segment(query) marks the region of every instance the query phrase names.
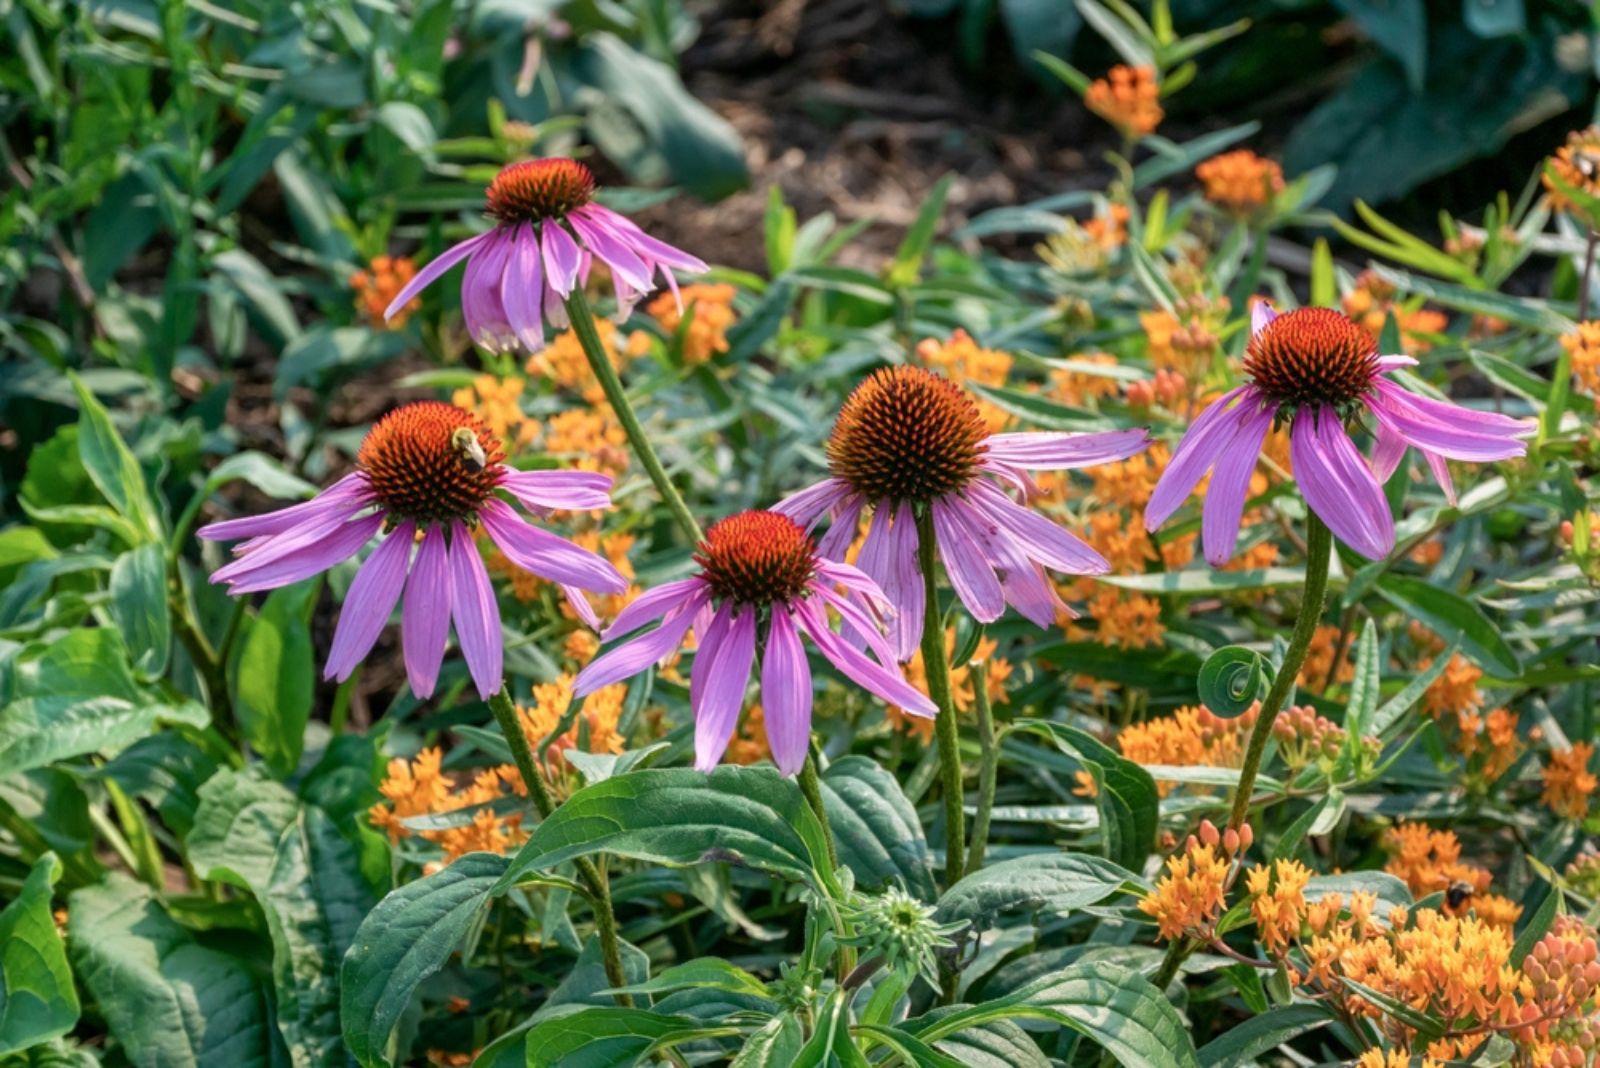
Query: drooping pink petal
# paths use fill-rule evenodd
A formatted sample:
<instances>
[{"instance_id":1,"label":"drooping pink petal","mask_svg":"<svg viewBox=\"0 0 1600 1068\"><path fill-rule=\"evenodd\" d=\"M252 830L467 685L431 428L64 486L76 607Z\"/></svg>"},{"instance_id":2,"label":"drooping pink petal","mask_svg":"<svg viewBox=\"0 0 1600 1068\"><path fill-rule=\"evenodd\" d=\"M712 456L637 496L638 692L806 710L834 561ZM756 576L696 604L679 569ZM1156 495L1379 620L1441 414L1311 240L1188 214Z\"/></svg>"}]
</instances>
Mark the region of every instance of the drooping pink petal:
<instances>
[{"instance_id":1,"label":"drooping pink petal","mask_svg":"<svg viewBox=\"0 0 1600 1068\"><path fill-rule=\"evenodd\" d=\"M833 517L830 527L818 543L818 555L823 559L843 560L858 531L860 516L866 502L859 496L853 496L846 499Z\"/></svg>"},{"instance_id":2,"label":"drooping pink petal","mask_svg":"<svg viewBox=\"0 0 1600 1068\"><path fill-rule=\"evenodd\" d=\"M648 623L656 620L697 593L705 589L705 580L698 576L666 583L643 592L623 608L603 633L603 639L609 641L626 634Z\"/></svg>"},{"instance_id":3,"label":"drooping pink petal","mask_svg":"<svg viewBox=\"0 0 1600 1068\"><path fill-rule=\"evenodd\" d=\"M552 221L546 221L541 226L542 249L548 292L562 300L570 294L578 281L582 259L580 248L563 227ZM549 297L546 301L546 313L549 318Z\"/></svg>"},{"instance_id":4,"label":"drooping pink petal","mask_svg":"<svg viewBox=\"0 0 1600 1068\"><path fill-rule=\"evenodd\" d=\"M842 480L829 478L788 496L773 506L770 510L789 517L808 530L853 492L850 486Z\"/></svg>"},{"instance_id":5,"label":"drooping pink petal","mask_svg":"<svg viewBox=\"0 0 1600 1068\"><path fill-rule=\"evenodd\" d=\"M360 470L345 476L311 499L263 514L215 522L199 528L196 535L204 540L218 541L257 538L280 534L304 522L311 522L335 514L353 517L366 503L369 487L366 474Z\"/></svg>"},{"instance_id":6,"label":"drooping pink petal","mask_svg":"<svg viewBox=\"0 0 1600 1068\"><path fill-rule=\"evenodd\" d=\"M891 538L890 528L893 509L885 506L875 508L857 559L859 571L869 582L881 601L892 595L890 591L894 581L889 553Z\"/></svg>"},{"instance_id":7,"label":"drooping pink petal","mask_svg":"<svg viewBox=\"0 0 1600 1068\"><path fill-rule=\"evenodd\" d=\"M1270 301L1261 298L1251 303L1251 338L1255 337L1270 323L1277 318L1279 313L1275 310Z\"/></svg>"},{"instance_id":8,"label":"drooping pink petal","mask_svg":"<svg viewBox=\"0 0 1600 1068\"><path fill-rule=\"evenodd\" d=\"M1428 450L1421 451L1436 481L1444 493L1449 505L1453 507L1457 505L1458 500L1452 477L1445 458L1439 454Z\"/></svg>"},{"instance_id":9,"label":"drooping pink petal","mask_svg":"<svg viewBox=\"0 0 1600 1068\"><path fill-rule=\"evenodd\" d=\"M710 269L705 262L649 235L630 219L600 204L589 204L585 210L592 221L605 227L629 243L642 258L669 267L695 274L704 274Z\"/></svg>"},{"instance_id":10,"label":"drooping pink petal","mask_svg":"<svg viewBox=\"0 0 1600 1068\"><path fill-rule=\"evenodd\" d=\"M973 506L1019 541L1029 557L1052 569L1068 574L1085 575L1106 574L1111 568L1103 556L1080 538L1057 524L1013 501L997 488L979 481L968 490Z\"/></svg>"},{"instance_id":11,"label":"drooping pink petal","mask_svg":"<svg viewBox=\"0 0 1600 1068\"><path fill-rule=\"evenodd\" d=\"M531 224L524 223L516 228L511 239L511 247L502 292L502 299L509 323L524 348L530 353L539 351L545 344L542 314L544 284L539 240Z\"/></svg>"},{"instance_id":12,"label":"drooping pink petal","mask_svg":"<svg viewBox=\"0 0 1600 1068\"><path fill-rule=\"evenodd\" d=\"M722 757L739 718L753 665L757 610L742 605L732 617L713 655L710 647L697 654L691 681L691 701L695 723L695 769L704 772L713 770ZM725 608L717 618L719 623L729 610ZM712 631L718 630L714 621Z\"/></svg>"},{"instance_id":13,"label":"drooping pink petal","mask_svg":"<svg viewBox=\"0 0 1600 1068\"><path fill-rule=\"evenodd\" d=\"M1375 436L1375 443L1370 463L1375 477L1380 484L1387 483L1397 468L1408 446L1403 437L1389 425L1379 419Z\"/></svg>"},{"instance_id":14,"label":"drooping pink petal","mask_svg":"<svg viewBox=\"0 0 1600 1068\"><path fill-rule=\"evenodd\" d=\"M577 587L565 584L559 584L565 598L580 621L591 629L598 631L602 625L594 608L588 599L585 591Z\"/></svg>"},{"instance_id":15,"label":"drooping pink petal","mask_svg":"<svg viewBox=\"0 0 1600 1068\"><path fill-rule=\"evenodd\" d=\"M1291 461L1295 477L1305 501L1334 534L1368 559L1382 559L1394 546L1393 519L1380 486L1354 446L1336 414L1328 408L1318 412L1303 408L1296 416L1291 436Z\"/></svg>"},{"instance_id":16,"label":"drooping pink petal","mask_svg":"<svg viewBox=\"0 0 1600 1068\"><path fill-rule=\"evenodd\" d=\"M1145 530L1152 532L1165 522L1190 495L1200 480L1216 462L1222 451L1261 398L1253 386L1243 386L1229 392L1206 408L1190 426L1157 483L1146 506L1145 515Z\"/></svg>"},{"instance_id":17,"label":"drooping pink petal","mask_svg":"<svg viewBox=\"0 0 1600 1068\"><path fill-rule=\"evenodd\" d=\"M344 682L360 661L366 657L386 624L405 586L415 529L414 523L408 520L396 527L361 566L345 597L324 670L324 678Z\"/></svg>"},{"instance_id":18,"label":"drooping pink petal","mask_svg":"<svg viewBox=\"0 0 1600 1068\"><path fill-rule=\"evenodd\" d=\"M983 555L992 567L999 581L1005 601L1038 626L1047 627L1053 624L1063 604L1039 566L1027 553L1024 546L1015 539L982 508L958 498L949 498L950 513L957 517L982 548Z\"/></svg>"},{"instance_id":19,"label":"drooping pink petal","mask_svg":"<svg viewBox=\"0 0 1600 1068\"><path fill-rule=\"evenodd\" d=\"M896 647L896 659L901 662L910 661L919 645L924 624L926 592L918 554L918 532L912 505L904 501L899 505L891 532L893 542L890 549L897 591L894 601L898 613L891 622L891 635Z\"/></svg>"},{"instance_id":20,"label":"drooping pink petal","mask_svg":"<svg viewBox=\"0 0 1600 1068\"><path fill-rule=\"evenodd\" d=\"M877 622L869 616L859 605L840 595L826 584L818 582L813 587L824 602L834 608L839 614L842 623L860 638L860 643L871 649L880 662L891 663L895 661L895 650L884 637Z\"/></svg>"},{"instance_id":21,"label":"drooping pink petal","mask_svg":"<svg viewBox=\"0 0 1600 1068\"><path fill-rule=\"evenodd\" d=\"M1232 555L1236 544L1251 477L1256 465L1265 436L1273 421L1274 413L1268 408L1244 420L1218 460L1203 504L1202 541L1207 560L1214 567L1222 567Z\"/></svg>"},{"instance_id":22,"label":"drooping pink petal","mask_svg":"<svg viewBox=\"0 0 1600 1068\"><path fill-rule=\"evenodd\" d=\"M479 518L490 537L512 563L523 569L556 582L602 593L621 593L627 589L627 581L609 560L522 520L505 502L492 499L479 508Z\"/></svg>"},{"instance_id":23,"label":"drooping pink petal","mask_svg":"<svg viewBox=\"0 0 1600 1068\"><path fill-rule=\"evenodd\" d=\"M975 618L982 623L991 622L1003 614L1005 605L1002 588L979 542L969 530L947 500L937 500L932 503L934 528L940 556L953 589Z\"/></svg>"},{"instance_id":24,"label":"drooping pink petal","mask_svg":"<svg viewBox=\"0 0 1600 1068\"><path fill-rule=\"evenodd\" d=\"M766 731L773 758L781 774L788 776L796 774L804 762L809 741L813 695L810 668L798 633L787 606L774 604L762 668L761 693Z\"/></svg>"},{"instance_id":25,"label":"drooping pink petal","mask_svg":"<svg viewBox=\"0 0 1600 1068\"><path fill-rule=\"evenodd\" d=\"M1521 439L1533 430L1529 425L1492 413L1485 413L1424 398L1381 380L1376 395L1364 398L1368 408L1380 423L1384 423L1415 447L1463 461L1486 462L1508 459L1525 455L1526 443Z\"/></svg>"},{"instance_id":26,"label":"drooping pink petal","mask_svg":"<svg viewBox=\"0 0 1600 1068\"><path fill-rule=\"evenodd\" d=\"M341 506L304 519L280 533L255 537L236 545L233 550L234 560L214 571L210 578L212 583L231 583L239 581L278 561L295 557L309 550L313 551L332 534L359 517L366 508L365 503L345 501Z\"/></svg>"},{"instance_id":27,"label":"drooping pink petal","mask_svg":"<svg viewBox=\"0 0 1600 1068\"><path fill-rule=\"evenodd\" d=\"M463 319L475 344L492 351L502 351L513 335L502 300L501 292L511 241L505 228L495 228L479 254L470 259L463 279L462 298Z\"/></svg>"},{"instance_id":28,"label":"drooping pink petal","mask_svg":"<svg viewBox=\"0 0 1600 1068\"><path fill-rule=\"evenodd\" d=\"M1148 433L1144 428L1090 433L1032 432L998 434L988 437L984 443L987 448L986 459L1031 469L1061 470L1078 468L1125 459L1145 450L1150 444Z\"/></svg>"},{"instance_id":29,"label":"drooping pink petal","mask_svg":"<svg viewBox=\"0 0 1600 1068\"><path fill-rule=\"evenodd\" d=\"M676 609L666 614L659 628L625 642L602 654L581 671L574 682L574 696L582 697L639 673L664 658L681 645L684 638L700 611L709 604L709 595L703 587L694 593Z\"/></svg>"},{"instance_id":30,"label":"drooping pink petal","mask_svg":"<svg viewBox=\"0 0 1600 1068\"><path fill-rule=\"evenodd\" d=\"M402 618L402 647L410 688L417 697L425 699L433 694L445 650L452 609L452 589L446 537L441 527L430 524L418 549L406 587Z\"/></svg>"},{"instance_id":31,"label":"drooping pink petal","mask_svg":"<svg viewBox=\"0 0 1600 1068\"><path fill-rule=\"evenodd\" d=\"M385 321L390 320L425 288L462 260L480 249L494 231L490 231L461 242L444 251L416 274L399 292L384 312Z\"/></svg>"},{"instance_id":32,"label":"drooping pink petal","mask_svg":"<svg viewBox=\"0 0 1600 1068\"><path fill-rule=\"evenodd\" d=\"M500 688L503 677L503 650L499 610L494 589L472 534L461 520L452 521L449 557L452 591L451 613L460 647L480 697L486 700Z\"/></svg>"},{"instance_id":33,"label":"drooping pink petal","mask_svg":"<svg viewBox=\"0 0 1600 1068\"><path fill-rule=\"evenodd\" d=\"M908 683L898 669L877 663L845 642L828 627L825 615L812 597L792 606L800 628L835 667L849 679L886 702L899 707L910 714L928 717L935 715L937 710L930 699Z\"/></svg>"},{"instance_id":34,"label":"drooping pink petal","mask_svg":"<svg viewBox=\"0 0 1600 1068\"><path fill-rule=\"evenodd\" d=\"M313 543L267 563L260 564L247 572L229 580L230 593L237 595L281 587L327 571L356 553L382 526L385 518L380 514L373 514L344 524ZM238 562L245 563L256 559L257 554L253 553Z\"/></svg>"},{"instance_id":35,"label":"drooping pink petal","mask_svg":"<svg viewBox=\"0 0 1600 1068\"><path fill-rule=\"evenodd\" d=\"M1410 356L1402 354L1380 355L1376 360L1375 368L1378 373L1383 373L1417 365L1417 360Z\"/></svg>"},{"instance_id":36,"label":"drooping pink petal","mask_svg":"<svg viewBox=\"0 0 1600 1068\"><path fill-rule=\"evenodd\" d=\"M1455 426L1478 433L1497 434L1513 438L1527 437L1537 429L1537 420L1518 418L1438 400L1413 392L1388 379L1379 379L1373 384L1378 394L1416 417L1431 420L1443 426Z\"/></svg>"},{"instance_id":37,"label":"drooping pink petal","mask_svg":"<svg viewBox=\"0 0 1600 1068\"><path fill-rule=\"evenodd\" d=\"M505 466L499 486L531 510L556 510L579 511L607 510L613 506L609 494L613 481L611 475L577 470L538 470L522 471Z\"/></svg>"},{"instance_id":38,"label":"drooping pink petal","mask_svg":"<svg viewBox=\"0 0 1600 1068\"><path fill-rule=\"evenodd\" d=\"M589 251L609 267L615 281L619 283L619 299L622 284L640 291L649 291L652 287L649 269L633 250L602 227L592 224L581 209L569 214L568 218Z\"/></svg>"},{"instance_id":39,"label":"drooping pink petal","mask_svg":"<svg viewBox=\"0 0 1600 1068\"><path fill-rule=\"evenodd\" d=\"M874 578L859 568L843 562L823 559L817 561L817 572L831 582L843 587L858 598L871 610L882 615L889 616L894 614L893 602Z\"/></svg>"}]
</instances>

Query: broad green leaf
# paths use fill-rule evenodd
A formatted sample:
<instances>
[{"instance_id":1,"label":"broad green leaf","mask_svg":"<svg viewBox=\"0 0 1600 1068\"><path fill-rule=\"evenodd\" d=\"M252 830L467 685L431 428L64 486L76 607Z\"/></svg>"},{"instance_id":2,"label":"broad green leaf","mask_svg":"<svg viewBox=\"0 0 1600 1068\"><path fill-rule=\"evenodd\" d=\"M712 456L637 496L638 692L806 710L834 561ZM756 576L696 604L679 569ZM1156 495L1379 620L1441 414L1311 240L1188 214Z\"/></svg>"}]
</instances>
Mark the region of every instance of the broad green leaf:
<instances>
[{"instance_id":1,"label":"broad green leaf","mask_svg":"<svg viewBox=\"0 0 1600 1068\"><path fill-rule=\"evenodd\" d=\"M1256 1063L1258 1057L1303 1034L1334 1022L1334 1018L1327 1010L1315 1005L1298 1004L1278 1007L1246 1020L1207 1044L1197 1052L1201 1068L1242 1068Z\"/></svg>"},{"instance_id":2,"label":"broad green leaf","mask_svg":"<svg viewBox=\"0 0 1600 1068\"><path fill-rule=\"evenodd\" d=\"M1060 916L1105 900L1122 891L1137 892L1145 885L1141 877L1104 858L1074 852L1019 856L995 863L967 876L948 889L939 900L939 917L945 921L966 920L986 929L1006 914L1044 912Z\"/></svg>"},{"instance_id":3,"label":"broad green leaf","mask_svg":"<svg viewBox=\"0 0 1600 1068\"><path fill-rule=\"evenodd\" d=\"M299 763L314 696L315 658L307 619L321 583L308 582L278 589L269 594L258 613L246 622L232 658L230 674L235 710L247 740L279 777L287 777Z\"/></svg>"},{"instance_id":4,"label":"broad green leaf","mask_svg":"<svg viewBox=\"0 0 1600 1068\"><path fill-rule=\"evenodd\" d=\"M392 891L364 918L340 970L341 1014L344 1039L352 1056L365 1067L393 1064L395 1032L420 983L440 969L473 928L481 922L490 905L495 885L507 868L505 857L475 852L458 859L445 868Z\"/></svg>"},{"instance_id":5,"label":"broad green leaf","mask_svg":"<svg viewBox=\"0 0 1600 1068\"><path fill-rule=\"evenodd\" d=\"M1122 588L1157 594L1205 595L1245 591L1301 587L1304 583L1303 569L1273 567L1235 571L1219 571L1208 568L1138 574L1097 576L1097 581Z\"/></svg>"},{"instance_id":6,"label":"broad green leaf","mask_svg":"<svg viewBox=\"0 0 1600 1068\"><path fill-rule=\"evenodd\" d=\"M664 969L657 977L614 990L620 993L657 995L689 987L711 989L767 996L766 985L748 972L720 958L706 957Z\"/></svg>"},{"instance_id":7,"label":"broad green leaf","mask_svg":"<svg viewBox=\"0 0 1600 1068\"><path fill-rule=\"evenodd\" d=\"M858 888L876 889L894 880L903 883L912 894L929 901L937 894L929 864L928 849L915 808L906 797L896 777L865 756L847 756L831 764L821 778L823 796L840 861L854 873Z\"/></svg>"},{"instance_id":8,"label":"broad green leaf","mask_svg":"<svg viewBox=\"0 0 1600 1068\"><path fill-rule=\"evenodd\" d=\"M534 1016L535 1021L556 1009L565 1006L609 1006L615 1003L610 993L611 985L606 974L602 949L598 935L591 935L584 943L577 959ZM647 984L649 979L650 958L638 948L619 938L619 948L624 974L630 987Z\"/></svg>"},{"instance_id":9,"label":"broad green leaf","mask_svg":"<svg viewBox=\"0 0 1600 1068\"><path fill-rule=\"evenodd\" d=\"M693 1018L660 1014L646 1009L614 1007L585 1008L551 1017L538 1023L526 1033L526 1068L627 1068L640 1062L641 1058L658 1044L692 1037L704 1030Z\"/></svg>"},{"instance_id":10,"label":"broad green leaf","mask_svg":"<svg viewBox=\"0 0 1600 1068\"><path fill-rule=\"evenodd\" d=\"M1086 732L1053 721L1025 719L1016 721L1013 728L1044 736L1063 752L1080 761L1097 785L1095 804L1100 814L1101 848L1108 858L1131 870L1142 869L1144 859L1154 850L1159 812L1159 800L1153 778L1145 769L1123 757Z\"/></svg>"},{"instance_id":11,"label":"broad green leaf","mask_svg":"<svg viewBox=\"0 0 1600 1068\"><path fill-rule=\"evenodd\" d=\"M54 923L51 905L53 883L59 878L61 867L56 855L47 853L34 864L17 895L0 913L0 1056L20 1051L69 1032L78 1020L80 1007L62 938Z\"/></svg>"},{"instance_id":12,"label":"broad green leaf","mask_svg":"<svg viewBox=\"0 0 1600 1068\"><path fill-rule=\"evenodd\" d=\"M110 575L111 613L121 632L135 671L146 678L164 674L170 650L171 626L166 594L166 566L162 545L149 541L118 557Z\"/></svg>"},{"instance_id":13,"label":"broad green leaf","mask_svg":"<svg viewBox=\"0 0 1600 1068\"><path fill-rule=\"evenodd\" d=\"M1371 893L1376 899L1375 917L1385 921L1392 908L1410 908L1414 901L1405 883L1393 875L1383 871L1355 871L1327 875L1316 875L1309 880L1304 891L1307 902L1314 903L1331 894L1338 892L1347 903L1355 892Z\"/></svg>"},{"instance_id":14,"label":"broad green leaf","mask_svg":"<svg viewBox=\"0 0 1600 1068\"><path fill-rule=\"evenodd\" d=\"M0 709L0 777L93 753L113 754L150 733L155 724L162 721L202 726L208 721L203 707L193 704L175 706L131 701L118 697L84 698L72 696L32 697L15 700Z\"/></svg>"},{"instance_id":15,"label":"broad green leaf","mask_svg":"<svg viewBox=\"0 0 1600 1068\"><path fill-rule=\"evenodd\" d=\"M285 469L279 461L263 453L252 451L243 451L230 456L214 467L206 478L206 492L213 492L222 486L235 481L245 481L268 496L281 499L309 498L317 492L317 487Z\"/></svg>"},{"instance_id":16,"label":"broad green leaf","mask_svg":"<svg viewBox=\"0 0 1600 1068\"><path fill-rule=\"evenodd\" d=\"M140 1068L202 1068L222 1064L244 1068L273 1068L290 1063L272 1021L271 998L264 979L251 963L199 944L154 901L147 887L117 872L104 882L77 890L68 899L70 955L76 972L129 1061Z\"/></svg>"},{"instance_id":17,"label":"broad green leaf","mask_svg":"<svg viewBox=\"0 0 1600 1068\"><path fill-rule=\"evenodd\" d=\"M749 1037L730 1063L729 1068L789 1068L797 1058L804 1040L801 1026L793 1013L787 1012L774 1017Z\"/></svg>"},{"instance_id":18,"label":"broad green leaf","mask_svg":"<svg viewBox=\"0 0 1600 1068\"><path fill-rule=\"evenodd\" d=\"M1045 1057L1032 1037L1016 1023L1008 1020L993 1020L967 1028L934 1042L934 1048L953 1057L966 1068L1050 1068L1051 1062ZM927 1015L931 1018L941 1011L936 1009Z\"/></svg>"},{"instance_id":19,"label":"broad green leaf","mask_svg":"<svg viewBox=\"0 0 1600 1068\"><path fill-rule=\"evenodd\" d=\"M1379 580L1374 587L1382 597L1450 642L1459 644L1464 654L1500 678L1515 679L1522 675L1521 663L1499 631L1479 607L1454 592L1420 578L1391 574Z\"/></svg>"},{"instance_id":20,"label":"broad green leaf","mask_svg":"<svg viewBox=\"0 0 1600 1068\"><path fill-rule=\"evenodd\" d=\"M654 863L686 866L710 860L732 861L795 880L813 881L827 870L826 849L820 826L795 785L768 768L721 766L708 775L688 769L654 769L631 772L582 788L537 826L499 882L496 892L502 892L525 876L579 857L602 851Z\"/></svg>"},{"instance_id":21,"label":"broad green leaf","mask_svg":"<svg viewBox=\"0 0 1600 1068\"><path fill-rule=\"evenodd\" d=\"M112 422L105 408L77 375L69 370L68 375L79 402L78 445L80 458L94 485L119 514L128 519L144 536L160 539L161 529L142 469Z\"/></svg>"},{"instance_id":22,"label":"broad green leaf","mask_svg":"<svg viewBox=\"0 0 1600 1068\"><path fill-rule=\"evenodd\" d=\"M1135 971L1107 963L1083 962L1035 980L1002 997L942 1015L925 1025L909 1020L905 1029L931 1042L993 1020L1038 1020L1075 1030L1097 1044L1129 1068L1161 1065L1165 1068L1199 1068L1188 1026L1165 996Z\"/></svg>"}]
</instances>

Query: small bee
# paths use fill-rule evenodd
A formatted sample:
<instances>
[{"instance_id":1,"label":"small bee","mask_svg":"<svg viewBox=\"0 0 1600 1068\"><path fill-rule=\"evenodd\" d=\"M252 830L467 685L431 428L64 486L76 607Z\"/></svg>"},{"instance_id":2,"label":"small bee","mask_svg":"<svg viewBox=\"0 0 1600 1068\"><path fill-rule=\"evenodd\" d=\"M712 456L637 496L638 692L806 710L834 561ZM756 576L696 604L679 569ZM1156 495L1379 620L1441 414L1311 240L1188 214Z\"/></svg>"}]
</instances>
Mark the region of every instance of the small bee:
<instances>
[{"instance_id":1,"label":"small bee","mask_svg":"<svg viewBox=\"0 0 1600 1068\"><path fill-rule=\"evenodd\" d=\"M1458 910L1474 895L1475 889L1472 884L1464 880L1457 880L1449 885L1445 893L1446 903L1450 910Z\"/></svg>"},{"instance_id":2,"label":"small bee","mask_svg":"<svg viewBox=\"0 0 1600 1068\"><path fill-rule=\"evenodd\" d=\"M475 474L483 471L487 464L487 456L475 432L470 427L458 427L453 431L450 444L460 457L462 465L471 473Z\"/></svg>"}]
</instances>

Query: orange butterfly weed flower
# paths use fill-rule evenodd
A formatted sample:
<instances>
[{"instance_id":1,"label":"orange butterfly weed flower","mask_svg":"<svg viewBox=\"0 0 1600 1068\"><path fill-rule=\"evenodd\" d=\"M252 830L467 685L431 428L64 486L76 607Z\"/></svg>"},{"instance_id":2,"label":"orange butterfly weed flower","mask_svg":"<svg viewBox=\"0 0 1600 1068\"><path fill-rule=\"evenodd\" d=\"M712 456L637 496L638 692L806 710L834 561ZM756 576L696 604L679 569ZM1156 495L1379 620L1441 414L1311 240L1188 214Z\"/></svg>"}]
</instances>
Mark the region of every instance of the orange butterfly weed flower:
<instances>
[{"instance_id":1,"label":"orange butterfly weed flower","mask_svg":"<svg viewBox=\"0 0 1600 1068\"><path fill-rule=\"evenodd\" d=\"M1086 106L1130 138L1144 136L1154 132L1164 117L1164 112L1160 104L1160 89L1154 69L1149 66L1118 65L1112 68L1106 76L1091 83L1084 96Z\"/></svg>"}]
</instances>

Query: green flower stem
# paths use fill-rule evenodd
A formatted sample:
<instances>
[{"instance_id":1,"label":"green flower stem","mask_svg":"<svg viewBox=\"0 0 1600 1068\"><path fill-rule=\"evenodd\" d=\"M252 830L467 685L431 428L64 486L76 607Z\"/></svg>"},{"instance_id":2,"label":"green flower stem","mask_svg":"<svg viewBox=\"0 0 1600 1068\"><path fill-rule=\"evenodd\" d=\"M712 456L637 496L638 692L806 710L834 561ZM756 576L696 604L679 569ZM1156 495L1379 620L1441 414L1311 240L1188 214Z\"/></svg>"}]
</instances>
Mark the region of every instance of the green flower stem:
<instances>
[{"instance_id":1,"label":"green flower stem","mask_svg":"<svg viewBox=\"0 0 1600 1068\"><path fill-rule=\"evenodd\" d=\"M1294 685L1307 654L1323 610L1332 549L1332 534L1322 520L1308 510L1306 571L1299 613L1286 655L1261 706L1249 740L1233 799L1229 826L1238 830L1245 822L1250 808L1254 785L1262 758L1276 718Z\"/></svg>"},{"instance_id":2,"label":"green flower stem","mask_svg":"<svg viewBox=\"0 0 1600 1068\"><path fill-rule=\"evenodd\" d=\"M821 788L815 759L809 751L798 776L798 784L808 804L820 823L827 850L827 859L831 869L836 870L839 865L837 850L829 821Z\"/></svg>"},{"instance_id":3,"label":"green flower stem","mask_svg":"<svg viewBox=\"0 0 1600 1068\"><path fill-rule=\"evenodd\" d=\"M519 719L515 704L504 684L488 703L498 726L507 743L518 771L541 818L549 818L555 807ZM590 896L607 979L612 987L626 986L627 978L623 967L617 926L605 875L591 858L581 857L575 860L576 869ZM613 996L619 1005L632 1006L632 998L625 994L618 994Z\"/></svg>"},{"instance_id":4,"label":"green flower stem","mask_svg":"<svg viewBox=\"0 0 1600 1068\"><path fill-rule=\"evenodd\" d=\"M979 661L972 664L971 668L978 727L978 739L982 756L979 777L979 793L970 846L964 872L969 876L982 868L985 854L995 796L999 756L999 748L987 686L988 665L986 661Z\"/></svg>"},{"instance_id":5,"label":"green flower stem","mask_svg":"<svg viewBox=\"0 0 1600 1068\"><path fill-rule=\"evenodd\" d=\"M1184 936L1170 942L1161 964L1152 981L1157 990L1164 992L1178 973L1183 963L1191 953L1193 948L1189 939Z\"/></svg>"},{"instance_id":6,"label":"green flower stem","mask_svg":"<svg viewBox=\"0 0 1600 1068\"><path fill-rule=\"evenodd\" d=\"M946 859L946 885L954 884L965 872L965 825L962 770L959 746L959 730L951 695L943 619L939 610L935 538L931 509L924 507L917 512L919 557L924 583L925 606L921 648L929 695L937 709L936 734L942 777L942 790L945 815Z\"/></svg>"},{"instance_id":7,"label":"green flower stem","mask_svg":"<svg viewBox=\"0 0 1600 1068\"><path fill-rule=\"evenodd\" d=\"M580 285L567 298L566 305L572 328L586 355L589 365L623 428L635 454L644 466L652 482L691 544L698 544L703 537L700 527L669 477L632 408L620 379L595 328L594 316Z\"/></svg>"}]
</instances>

